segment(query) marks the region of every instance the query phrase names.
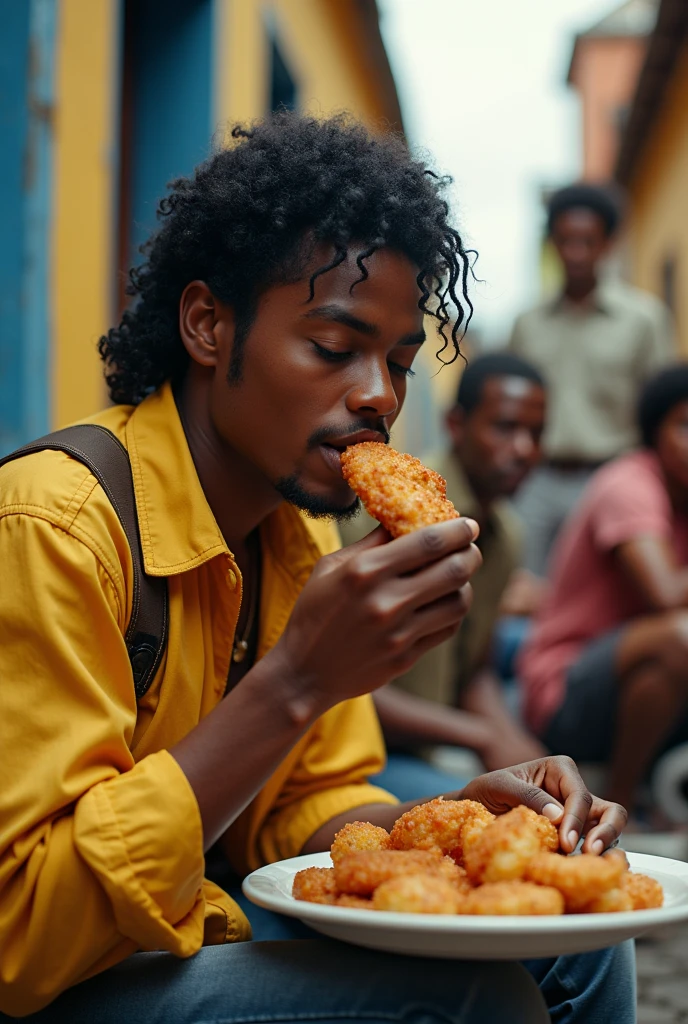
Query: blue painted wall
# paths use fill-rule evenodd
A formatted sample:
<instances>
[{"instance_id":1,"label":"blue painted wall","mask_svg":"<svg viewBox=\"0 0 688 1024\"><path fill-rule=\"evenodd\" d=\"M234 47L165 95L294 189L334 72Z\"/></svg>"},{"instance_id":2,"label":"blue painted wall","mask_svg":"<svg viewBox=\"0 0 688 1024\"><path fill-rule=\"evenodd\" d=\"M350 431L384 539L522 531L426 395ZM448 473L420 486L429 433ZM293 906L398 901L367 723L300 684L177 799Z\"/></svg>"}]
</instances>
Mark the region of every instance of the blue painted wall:
<instances>
[{"instance_id":1,"label":"blue painted wall","mask_svg":"<svg viewBox=\"0 0 688 1024\"><path fill-rule=\"evenodd\" d=\"M49 306L48 272L50 253L50 191L54 57L57 7L56 0L0 0L2 43L0 47L0 271L0 454L50 429L49 394L50 367Z\"/></svg>"},{"instance_id":2,"label":"blue painted wall","mask_svg":"<svg viewBox=\"0 0 688 1024\"><path fill-rule=\"evenodd\" d=\"M127 34L132 48L133 68L133 92L131 158L131 221L129 235L131 258L156 224L155 209L168 181L177 176L189 173L195 165L209 155L212 126L213 51L212 40L213 0L136 0L129 7L130 26Z\"/></svg>"},{"instance_id":3,"label":"blue painted wall","mask_svg":"<svg viewBox=\"0 0 688 1024\"><path fill-rule=\"evenodd\" d=\"M0 151L0 454L13 448L21 433L22 404L21 391L22 370L21 361L22 316L23 226L24 160L28 130L28 110L27 95L30 5L12 0L0 0L0 22L3 26L4 43L0 48L0 136L3 141Z\"/></svg>"}]
</instances>

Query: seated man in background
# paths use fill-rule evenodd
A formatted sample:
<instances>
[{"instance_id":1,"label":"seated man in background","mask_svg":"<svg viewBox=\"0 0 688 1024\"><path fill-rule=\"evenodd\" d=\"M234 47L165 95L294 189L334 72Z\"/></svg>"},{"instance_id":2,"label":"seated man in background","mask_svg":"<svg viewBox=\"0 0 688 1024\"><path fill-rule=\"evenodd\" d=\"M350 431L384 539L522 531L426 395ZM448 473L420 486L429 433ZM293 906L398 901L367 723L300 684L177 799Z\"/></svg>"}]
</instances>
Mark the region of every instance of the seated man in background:
<instances>
[{"instance_id":1,"label":"seated man in background","mask_svg":"<svg viewBox=\"0 0 688 1024\"><path fill-rule=\"evenodd\" d=\"M542 755L542 746L522 730L504 703L499 682L488 667L492 636L503 596L519 565L520 531L518 521L503 499L511 496L538 462L545 415L545 389L539 373L523 359L499 352L475 359L462 374L455 405L447 413L446 424L452 450L428 463L447 479L447 494L461 513L473 517L480 525L478 544L484 562L472 580L473 602L459 634L425 654L409 672L374 695L386 742L392 751L386 771L379 781L402 799L417 799L448 780L410 752L433 745L453 745L474 750L489 770ZM374 526L374 520L358 518L355 523L339 527L348 542Z\"/></svg>"},{"instance_id":2,"label":"seated man in background","mask_svg":"<svg viewBox=\"0 0 688 1024\"><path fill-rule=\"evenodd\" d=\"M591 475L605 462L636 446L638 440L633 417L638 389L673 356L671 324L667 309L653 296L621 282L603 280L601 270L616 235L621 214L614 196L601 187L581 184L559 190L549 200L547 226L550 239L560 261L563 278L562 294L519 316L514 326L509 349L537 367L547 383L549 402L548 424L543 441L543 461L515 502L525 528L524 565L538 576L545 576L552 543L572 506L577 502Z\"/></svg>"},{"instance_id":3,"label":"seated man in background","mask_svg":"<svg viewBox=\"0 0 688 1024\"><path fill-rule=\"evenodd\" d=\"M638 785L658 752L688 736L688 366L675 364L647 383L640 400L638 419L644 447L605 466L594 477L553 552L551 593L546 599L519 662L525 694L527 722L549 748L584 761L609 763L608 793L632 808Z\"/></svg>"}]
</instances>

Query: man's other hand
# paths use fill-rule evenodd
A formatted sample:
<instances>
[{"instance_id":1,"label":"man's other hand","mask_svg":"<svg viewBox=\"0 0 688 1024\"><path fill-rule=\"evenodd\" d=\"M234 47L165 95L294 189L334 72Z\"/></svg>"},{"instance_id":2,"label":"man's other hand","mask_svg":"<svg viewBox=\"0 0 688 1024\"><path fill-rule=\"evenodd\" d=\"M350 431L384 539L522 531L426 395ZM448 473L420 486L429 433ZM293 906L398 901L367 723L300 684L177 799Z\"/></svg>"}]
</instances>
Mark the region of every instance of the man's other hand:
<instances>
[{"instance_id":1,"label":"man's other hand","mask_svg":"<svg viewBox=\"0 0 688 1024\"><path fill-rule=\"evenodd\" d=\"M627 821L627 811L620 805L603 800L589 793L574 761L566 756L550 756L479 776L467 785L456 798L478 800L495 814L501 814L518 805L523 804L544 815L559 826L561 848L568 853L574 850L581 835L585 837L582 849L584 853L601 854L619 837Z\"/></svg>"}]
</instances>

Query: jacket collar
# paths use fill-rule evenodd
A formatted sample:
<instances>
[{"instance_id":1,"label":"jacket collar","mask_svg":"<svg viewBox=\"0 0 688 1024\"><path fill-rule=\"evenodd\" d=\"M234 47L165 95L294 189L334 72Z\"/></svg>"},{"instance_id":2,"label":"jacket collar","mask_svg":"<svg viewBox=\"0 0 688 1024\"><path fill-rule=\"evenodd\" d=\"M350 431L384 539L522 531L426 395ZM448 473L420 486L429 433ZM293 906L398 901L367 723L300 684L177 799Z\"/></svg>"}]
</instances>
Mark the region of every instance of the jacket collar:
<instances>
[{"instance_id":1,"label":"jacket collar","mask_svg":"<svg viewBox=\"0 0 688 1024\"><path fill-rule=\"evenodd\" d=\"M231 555L205 496L191 455L170 384L166 383L142 402L133 412L126 426L125 439L131 462L145 571L154 576L174 575L197 567L219 554ZM263 541L268 544L273 558L293 577L304 581L320 555L318 547L296 509L284 502L266 521L262 530Z\"/></svg>"},{"instance_id":2,"label":"jacket collar","mask_svg":"<svg viewBox=\"0 0 688 1024\"><path fill-rule=\"evenodd\" d=\"M583 304L575 304L569 300L563 292L556 296L551 302L549 306L550 313L566 312L575 308L579 312L595 311L610 315L613 314L610 291L609 287L603 282L599 282Z\"/></svg>"}]
</instances>

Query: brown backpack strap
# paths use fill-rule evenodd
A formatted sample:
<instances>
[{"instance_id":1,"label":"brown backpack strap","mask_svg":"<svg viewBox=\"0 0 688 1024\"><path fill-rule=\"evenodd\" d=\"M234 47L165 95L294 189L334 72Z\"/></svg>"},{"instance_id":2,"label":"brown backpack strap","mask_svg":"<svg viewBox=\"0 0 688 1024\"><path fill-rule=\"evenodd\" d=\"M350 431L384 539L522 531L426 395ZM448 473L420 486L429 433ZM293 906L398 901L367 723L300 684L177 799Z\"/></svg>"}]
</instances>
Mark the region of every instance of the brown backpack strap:
<instances>
[{"instance_id":1,"label":"brown backpack strap","mask_svg":"<svg viewBox=\"0 0 688 1024\"><path fill-rule=\"evenodd\" d=\"M127 450L110 430L96 424L81 424L59 430L26 445L1 459L0 466L15 459L47 449L62 451L86 465L98 480L116 512L127 537L132 556L134 580L131 617L124 637L132 668L136 696L139 700L147 691L153 680L166 646L168 625L167 582L165 577L153 577L145 573L130 460Z\"/></svg>"}]
</instances>

